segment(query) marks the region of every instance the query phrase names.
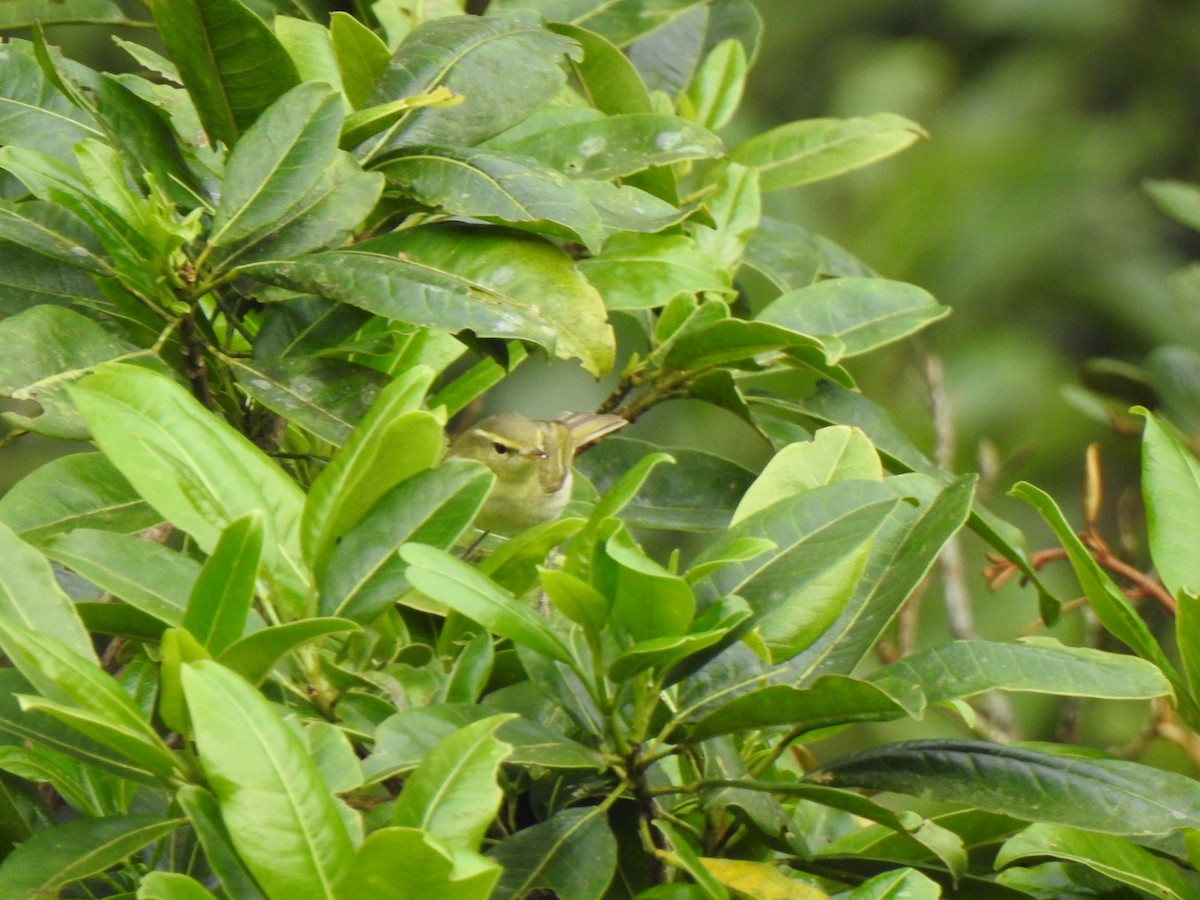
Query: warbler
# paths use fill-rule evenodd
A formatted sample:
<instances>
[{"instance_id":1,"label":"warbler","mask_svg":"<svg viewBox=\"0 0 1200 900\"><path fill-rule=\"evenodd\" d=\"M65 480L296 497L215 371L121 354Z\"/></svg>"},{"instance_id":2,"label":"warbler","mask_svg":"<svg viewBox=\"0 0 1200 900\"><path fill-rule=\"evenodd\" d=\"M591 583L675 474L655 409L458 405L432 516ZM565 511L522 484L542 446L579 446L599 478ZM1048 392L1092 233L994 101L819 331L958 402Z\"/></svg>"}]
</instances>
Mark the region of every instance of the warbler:
<instances>
[{"instance_id":1,"label":"warbler","mask_svg":"<svg viewBox=\"0 0 1200 900\"><path fill-rule=\"evenodd\" d=\"M479 529L509 537L525 529L558 518L570 498L572 485L572 464L577 450L628 424L626 420L616 415L588 413L564 414L553 420L534 420L522 414L509 412L487 417L454 439L449 450L449 456L479 460L496 475L495 483L474 522Z\"/></svg>"}]
</instances>

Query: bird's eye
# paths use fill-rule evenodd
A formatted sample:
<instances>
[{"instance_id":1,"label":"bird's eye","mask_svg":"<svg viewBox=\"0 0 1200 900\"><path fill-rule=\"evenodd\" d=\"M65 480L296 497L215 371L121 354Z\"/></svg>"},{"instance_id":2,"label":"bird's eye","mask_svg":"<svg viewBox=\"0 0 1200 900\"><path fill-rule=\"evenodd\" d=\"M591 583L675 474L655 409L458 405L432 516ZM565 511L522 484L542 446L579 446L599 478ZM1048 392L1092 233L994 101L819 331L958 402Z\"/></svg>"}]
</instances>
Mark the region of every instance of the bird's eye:
<instances>
[{"instance_id":1,"label":"bird's eye","mask_svg":"<svg viewBox=\"0 0 1200 900\"><path fill-rule=\"evenodd\" d=\"M497 454L502 456L507 454L510 450L510 447L500 442L494 442L492 445L494 450Z\"/></svg>"}]
</instances>

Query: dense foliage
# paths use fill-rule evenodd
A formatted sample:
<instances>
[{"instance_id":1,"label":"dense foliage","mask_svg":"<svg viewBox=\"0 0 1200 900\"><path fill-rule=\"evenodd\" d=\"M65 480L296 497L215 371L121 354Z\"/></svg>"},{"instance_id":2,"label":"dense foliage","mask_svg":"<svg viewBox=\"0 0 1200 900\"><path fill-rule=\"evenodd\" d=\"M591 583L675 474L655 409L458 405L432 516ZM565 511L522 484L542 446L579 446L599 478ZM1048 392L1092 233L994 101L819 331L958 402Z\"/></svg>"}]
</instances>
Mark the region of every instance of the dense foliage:
<instances>
[{"instance_id":1,"label":"dense foliage","mask_svg":"<svg viewBox=\"0 0 1200 900\"><path fill-rule=\"evenodd\" d=\"M924 133L898 114L800 120L742 140L723 141L764 30L751 0L494 0L489 4L390 0L352 14L237 0L159 0L150 6L157 43L119 40L138 72L95 72L48 45L37 22L129 23L109 0L22 1L5 10L7 25L32 27L0 48L0 385L14 442L29 433L95 445L43 465L0 498L0 753L0 896L204 897L870 897L1191 896L1200 786L1188 777L1072 746L1022 746L970 739L894 742L840 757L812 744L857 722L921 721L936 708L973 722L969 699L995 689L1172 705L1182 729L1200 727L1200 672L1190 528L1200 501L1200 466L1167 420L1145 411L1144 472L1152 554L1176 625L1177 657L1168 657L1128 597L1047 495L1028 484L1015 489L1053 527L1099 620L1133 655L1034 640L1010 644L966 639L863 669L946 545L968 527L1036 588L1046 622L1060 614L1015 529L978 502L974 478L940 470L857 384L845 362L908 338L948 312L922 288L882 278L837 244L763 211L762 195L839 176L904 150ZM479 462L444 458L447 422L475 414L486 392L541 365L545 356L569 361L612 385L600 408L631 420L683 398L717 410L770 457L760 472L705 451L611 436L581 458L568 516L474 549L472 522L495 477ZM880 791L947 802L950 811L868 798ZM1176 207L1195 215L1195 195L1175 184Z\"/></svg>"}]
</instances>

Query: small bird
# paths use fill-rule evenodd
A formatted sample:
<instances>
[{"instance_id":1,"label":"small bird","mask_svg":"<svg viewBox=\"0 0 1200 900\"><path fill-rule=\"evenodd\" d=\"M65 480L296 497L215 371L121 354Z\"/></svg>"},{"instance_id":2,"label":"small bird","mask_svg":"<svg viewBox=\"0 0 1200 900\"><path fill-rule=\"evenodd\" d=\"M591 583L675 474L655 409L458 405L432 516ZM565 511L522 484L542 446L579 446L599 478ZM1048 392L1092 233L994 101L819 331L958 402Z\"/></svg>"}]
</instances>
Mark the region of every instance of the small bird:
<instances>
[{"instance_id":1,"label":"small bird","mask_svg":"<svg viewBox=\"0 0 1200 900\"><path fill-rule=\"evenodd\" d=\"M551 421L535 420L518 413L503 413L486 418L453 440L449 452L450 457L474 459L484 463L496 476L495 484L475 519L476 526L484 531L510 536L535 525L555 519L561 514L570 497L572 485L571 466L577 450L628 424L626 420L616 415L588 413L564 414Z\"/></svg>"}]
</instances>

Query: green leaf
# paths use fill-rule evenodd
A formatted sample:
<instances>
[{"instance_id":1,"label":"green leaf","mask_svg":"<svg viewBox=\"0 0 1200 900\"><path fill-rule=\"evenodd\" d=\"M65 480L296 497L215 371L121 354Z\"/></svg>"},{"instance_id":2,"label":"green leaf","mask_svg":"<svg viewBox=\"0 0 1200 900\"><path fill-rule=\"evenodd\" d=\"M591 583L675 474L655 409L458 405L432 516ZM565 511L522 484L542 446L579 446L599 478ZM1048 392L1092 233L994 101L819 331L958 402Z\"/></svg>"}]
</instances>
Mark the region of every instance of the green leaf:
<instances>
[{"instance_id":1,"label":"green leaf","mask_svg":"<svg viewBox=\"0 0 1200 900\"><path fill-rule=\"evenodd\" d=\"M187 599L200 572L200 565L192 559L157 542L122 534L90 529L78 529L69 533L53 537L42 545L46 554L104 590L123 600L131 606L170 626L180 626L187 606Z\"/></svg>"},{"instance_id":2,"label":"green leaf","mask_svg":"<svg viewBox=\"0 0 1200 900\"><path fill-rule=\"evenodd\" d=\"M1164 900L1183 900L1194 895L1196 886L1185 877L1180 867L1145 848L1111 835L1041 823L1036 823L1005 842L996 858L996 868L1006 867L1017 861L1033 858L1041 859L1048 856L1080 863L1116 881Z\"/></svg>"},{"instance_id":3,"label":"green leaf","mask_svg":"<svg viewBox=\"0 0 1200 900\"><path fill-rule=\"evenodd\" d=\"M947 540L961 528L971 510L975 476L963 476L947 485L919 475L894 476L884 482L920 504L915 508L906 502L896 506L892 516L876 536L861 579L841 613L812 646L787 663L787 680L794 684L807 683L817 673L850 674L864 659L882 636L892 618L925 577Z\"/></svg>"},{"instance_id":4,"label":"green leaf","mask_svg":"<svg viewBox=\"0 0 1200 900\"><path fill-rule=\"evenodd\" d=\"M712 191L704 200L713 225L696 227L694 236L701 250L711 256L729 271L736 271L747 246L759 223L761 216L761 191L759 174L755 169L740 165L735 162L724 167Z\"/></svg>"},{"instance_id":5,"label":"green leaf","mask_svg":"<svg viewBox=\"0 0 1200 900\"><path fill-rule=\"evenodd\" d=\"M335 900L424 900L435 897L439 900L488 900L501 873L499 866L471 851L456 850L422 829L403 827L384 827L368 835L334 893Z\"/></svg>"},{"instance_id":6,"label":"green leaf","mask_svg":"<svg viewBox=\"0 0 1200 900\"><path fill-rule=\"evenodd\" d=\"M45 698L21 697L22 709L35 709L47 712L93 740L113 749L141 768L163 779L178 777L180 762L145 718L141 710L115 679L102 670L93 659L84 657L50 634L26 628L9 619L0 619L0 645L11 662Z\"/></svg>"},{"instance_id":7,"label":"green leaf","mask_svg":"<svg viewBox=\"0 0 1200 900\"><path fill-rule=\"evenodd\" d=\"M94 660L95 656L91 640L69 598L58 585L49 562L38 550L18 537L7 525L0 523L0 557L6 561L0 568L0 618L19 623L33 630L55 635L63 644L75 653Z\"/></svg>"},{"instance_id":8,"label":"green leaf","mask_svg":"<svg viewBox=\"0 0 1200 900\"><path fill-rule=\"evenodd\" d=\"M390 54L385 43L365 25L347 12L336 11L330 14L329 32L344 93L352 108L359 109L364 106L370 93L379 77L387 66Z\"/></svg>"},{"instance_id":9,"label":"green leaf","mask_svg":"<svg viewBox=\"0 0 1200 900\"><path fill-rule=\"evenodd\" d=\"M695 613L696 603L691 587L684 578L670 572L645 554L625 529L619 529L604 544L605 556L615 564L615 583L612 596L611 621L620 627L636 641L680 637L687 631Z\"/></svg>"},{"instance_id":10,"label":"green leaf","mask_svg":"<svg viewBox=\"0 0 1200 900\"><path fill-rule=\"evenodd\" d=\"M311 578L300 557L300 520L304 497L298 485L246 438L200 405L186 390L164 376L131 366L113 365L79 382L71 392L99 447L164 518L189 533L206 552L211 552L226 525L256 508L266 515L264 564L290 604L297 608L311 592Z\"/></svg>"},{"instance_id":11,"label":"green leaf","mask_svg":"<svg viewBox=\"0 0 1200 900\"><path fill-rule=\"evenodd\" d=\"M221 815L235 848L268 896L327 896L353 856L350 837L327 786L321 779L299 736L280 719L274 708L244 680L216 663L202 661L183 668L183 685L196 738L201 765L220 805Z\"/></svg>"},{"instance_id":12,"label":"green leaf","mask_svg":"<svg viewBox=\"0 0 1200 900\"><path fill-rule=\"evenodd\" d=\"M546 820L520 830L504 839L488 850L488 857L501 864L503 873L493 895L493 900L524 897L539 889L577 900L599 900L605 893L616 871L618 844L609 826L605 806L563 809Z\"/></svg>"},{"instance_id":13,"label":"green leaf","mask_svg":"<svg viewBox=\"0 0 1200 900\"><path fill-rule=\"evenodd\" d=\"M594 108L608 115L652 113L653 107L648 92L639 74L626 55L606 38L596 32L570 24L555 21L548 25L551 30L572 39L583 48L582 59L573 58L570 65L580 84L580 91Z\"/></svg>"},{"instance_id":14,"label":"green leaf","mask_svg":"<svg viewBox=\"0 0 1200 900\"><path fill-rule=\"evenodd\" d=\"M101 300L102 296L96 285L84 270L65 266L61 262L14 244L0 242L0 316L13 316L40 304L71 305L76 303Z\"/></svg>"},{"instance_id":15,"label":"green leaf","mask_svg":"<svg viewBox=\"0 0 1200 900\"><path fill-rule=\"evenodd\" d=\"M17 0L0 6L0 28L7 30L57 24L105 24L124 23L127 17L119 5L108 0L75 0L49 5L42 0Z\"/></svg>"},{"instance_id":16,"label":"green leaf","mask_svg":"<svg viewBox=\"0 0 1200 900\"><path fill-rule=\"evenodd\" d=\"M572 240L598 249L606 235L602 220L586 190L557 170L531 157L486 149L441 145L415 145L404 148L380 166L385 175L424 205L452 215L523 227Z\"/></svg>"},{"instance_id":17,"label":"green leaf","mask_svg":"<svg viewBox=\"0 0 1200 900\"><path fill-rule=\"evenodd\" d=\"M378 160L397 148L420 144L473 145L518 123L557 94L567 80L562 65L566 57L579 55L574 43L545 29L537 16L519 14L483 17L455 16L424 22L405 39L378 80L366 105L382 104L398 98L430 93L441 85L466 98L461 105L451 108L416 108L389 129L360 147L356 154L364 161ZM495 73L505 70L515 58L521 60L520 79L497 78Z\"/></svg>"},{"instance_id":18,"label":"green leaf","mask_svg":"<svg viewBox=\"0 0 1200 900\"><path fill-rule=\"evenodd\" d=\"M160 718L166 727L181 734L191 735L191 727L182 685L182 668L184 664L210 659L211 655L189 631L181 628L168 628L161 635L159 648L161 656L157 710Z\"/></svg>"},{"instance_id":19,"label":"green leaf","mask_svg":"<svg viewBox=\"0 0 1200 900\"><path fill-rule=\"evenodd\" d=\"M942 740L909 742L882 746L839 759L809 774L806 778L833 787L862 787L910 794L921 793L943 801L959 803L1028 820L1032 812L1040 822L1123 836L1167 835L1183 828L1195 828L1200 819L1200 786L1188 777L1121 760L1077 757L973 741Z\"/></svg>"},{"instance_id":20,"label":"green leaf","mask_svg":"<svg viewBox=\"0 0 1200 900\"><path fill-rule=\"evenodd\" d=\"M611 610L611 600L587 582L561 569L539 569L540 582L543 590L555 608L570 620L581 626L590 634L596 636L600 635L608 621Z\"/></svg>"},{"instance_id":21,"label":"green leaf","mask_svg":"<svg viewBox=\"0 0 1200 900\"><path fill-rule=\"evenodd\" d=\"M68 98L51 86L37 61L32 44L27 41L9 38L5 44L7 52L0 68L0 144L33 147L64 161L72 159L72 146L90 136L99 136L100 132L88 119L87 114L73 105ZM29 11L29 5L0 4L0 17L6 12ZM51 9L40 1L37 6L42 17Z\"/></svg>"},{"instance_id":22,"label":"green leaf","mask_svg":"<svg viewBox=\"0 0 1200 900\"><path fill-rule=\"evenodd\" d=\"M39 831L11 852L0 866L0 895L8 897L58 897L61 889L69 884L100 873L124 861L146 845L165 837L186 821L182 819L167 819L151 815L128 815L97 819L83 819Z\"/></svg>"},{"instance_id":23,"label":"green leaf","mask_svg":"<svg viewBox=\"0 0 1200 900\"><path fill-rule=\"evenodd\" d=\"M231 153L211 229L210 244L220 247L251 239L272 226L314 188L334 157L343 119L339 96L323 83L309 82L291 89L277 100L248 128Z\"/></svg>"},{"instance_id":24,"label":"green leaf","mask_svg":"<svg viewBox=\"0 0 1200 900\"><path fill-rule=\"evenodd\" d=\"M196 785L185 785L176 792L175 800L187 815L203 850L208 864L216 875L228 896L248 900L263 900L263 895L234 849L227 829L221 819L220 810L214 795Z\"/></svg>"},{"instance_id":25,"label":"green leaf","mask_svg":"<svg viewBox=\"0 0 1200 900\"><path fill-rule=\"evenodd\" d=\"M205 889L202 884L189 876L183 874L160 871L151 871L143 877L137 894L138 900L216 900L215 896Z\"/></svg>"},{"instance_id":26,"label":"green leaf","mask_svg":"<svg viewBox=\"0 0 1200 900\"><path fill-rule=\"evenodd\" d=\"M133 91L112 75L105 73L96 86L94 98L97 119L103 127L113 147L121 153L126 169L133 172L138 185L149 187L152 175L153 188L161 191L175 203L189 209L200 189L180 150L179 141L165 113L156 106Z\"/></svg>"},{"instance_id":27,"label":"green leaf","mask_svg":"<svg viewBox=\"0 0 1200 900\"><path fill-rule=\"evenodd\" d=\"M398 232L376 241L359 243L356 250L384 253L427 268L430 272L465 281L476 297L486 302L493 313L500 312L495 330L502 331L507 311L538 323L556 335L549 347L559 358L578 358L588 372L600 377L612 368L616 344L601 297L582 275L568 255L549 241L489 229L445 227L425 227ZM476 330L471 320L456 326Z\"/></svg>"},{"instance_id":28,"label":"green leaf","mask_svg":"<svg viewBox=\"0 0 1200 900\"><path fill-rule=\"evenodd\" d=\"M0 417L15 426L57 438L84 439L90 435L66 393L70 385L102 363L147 354L114 338L87 317L62 307L41 304L0 321L0 342L6 349L0 361L0 395L37 403L40 411L29 416L7 411Z\"/></svg>"},{"instance_id":29,"label":"green leaf","mask_svg":"<svg viewBox=\"0 0 1200 900\"><path fill-rule=\"evenodd\" d=\"M845 358L860 355L906 337L949 314L949 308L940 306L928 292L909 284L876 278L837 278L818 282L785 294L764 308L756 320L775 324L794 331L823 338L834 337L843 345Z\"/></svg>"},{"instance_id":30,"label":"green leaf","mask_svg":"<svg viewBox=\"0 0 1200 900\"><path fill-rule=\"evenodd\" d=\"M579 261L578 267L602 296L607 309L650 309L666 305L674 296L706 292L728 295L733 293L728 272L716 261L700 250L693 240L683 235L645 235L621 233L606 241L601 254Z\"/></svg>"},{"instance_id":31,"label":"green leaf","mask_svg":"<svg viewBox=\"0 0 1200 900\"><path fill-rule=\"evenodd\" d=\"M590 0L499 0L491 5L497 10L526 9L535 10L549 20L580 26L603 36L618 46L623 47L681 17L696 7L705 5L706 0L611 0L598 4Z\"/></svg>"},{"instance_id":32,"label":"green leaf","mask_svg":"<svg viewBox=\"0 0 1200 900\"><path fill-rule=\"evenodd\" d=\"M804 689L783 685L772 685L751 691L721 705L701 718L687 733L687 742L696 743L724 733L789 725L789 734L797 735L823 728L859 722L890 721L904 716L907 710L878 685L839 675L822 676Z\"/></svg>"},{"instance_id":33,"label":"green leaf","mask_svg":"<svg viewBox=\"0 0 1200 900\"><path fill-rule=\"evenodd\" d=\"M254 263L243 267L243 273L267 283L308 292L413 325L434 327L453 332L468 330L479 336L527 340L553 351L557 340L556 323L544 319L538 310L523 308L504 296L474 285L471 281L386 253L364 251L357 249L312 253L295 260Z\"/></svg>"},{"instance_id":34,"label":"green leaf","mask_svg":"<svg viewBox=\"0 0 1200 900\"><path fill-rule=\"evenodd\" d=\"M1047 523L1063 546L1076 576L1101 624L1115 637L1127 645L1139 656L1157 666L1176 688L1179 702L1185 706L1181 711L1192 721L1198 721L1194 705L1186 700L1190 695L1158 643L1125 594L1095 560L1066 520L1058 506L1048 495L1028 483L1020 482L1009 492L1036 509Z\"/></svg>"},{"instance_id":35,"label":"green leaf","mask_svg":"<svg viewBox=\"0 0 1200 900\"><path fill-rule=\"evenodd\" d=\"M265 23L238 0L161 0L152 6L156 28L188 91L212 144L220 141L231 147L264 110L287 91L299 83L299 77L290 57Z\"/></svg>"},{"instance_id":36,"label":"green leaf","mask_svg":"<svg viewBox=\"0 0 1200 900\"><path fill-rule=\"evenodd\" d=\"M588 116L583 121L569 120L563 122L554 115L545 115L533 122L544 122L544 127L539 128L528 120L517 127L519 134L501 134L487 143L489 148L507 153L528 156L573 178L590 178L604 180L627 176L654 167L690 160L715 159L725 152L719 138L704 128L677 117L650 113Z\"/></svg>"},{"instance_id":37,"label":"green leaf","mask_svg":"<svg viewBox=\"0 0 1200 900\"><path fill-rule=\"evenodd\" d=\"M497 781L500 765L513 747L494 737L495 730L514 715L504 714L489 717L467 725L442 740L407 778L393 809L392 825L419 828L456 849L477 851L485 833L495 817L504 794Z\"/></svg>"},{"instance_id":38,"label":"green leaf","mask_svg":"<svg viewBox=\"0 0 1200 900\"><path fill-rule=\"evenodd\" d=\"M286 654L305 644L333 634L338 634L358 630L356 623L340 618L308 618L262 629L244 636L227 647L217 659L221 664L234 671L252 684L257 684L264 680L278 661Z\"/></svg>"},{"instance_id":39,"label":"green leaf","mask_svg":"<svg viewBox=\"0 0 1200 900\"><path fill-rule=\"evenodd\" d=\"M1200 529L1194 515L1200 508L1200 462L1181 440L1147 410L1139 407L1134 409L1145 418L1142 451L1142 488L1146 509L1149 549L1157 571L1168 591L1175 597L1182 591L1194 593L1200 590L1200 571L1194 563L1194 539L1200 538Z\"/></svg>"},{"instance_id":40,"label":"green leaf","mask_svg":"<svg viewBox=\"0 0 1200 900\"><path fill-rule=\"evenodd\" d=\"M274 359L231 360L230 365L239 384L254 400L298 426L335 446L342 445L386 381L386 376L374 369L341 360L305 356Z\"/></svg>"},{"instance_id":41,"label":"green leaf","mask_svg":"<svg viewBox=\"0 0 1200 900\"><path fill-rule=\"evenodd\" d=\"M688 86L686 95L693 119L706 128L716 130L728 123L741 102L748 65L747 53L740 41L730 38L718 44L706 57Z\"/></svg>"},{"instance_id":42,"label":"green leaf","mask_svg":"<svg viewBox=\"0 0 1200 900\"><path fill-rule=\"evenodd\" d=\"M900 116L888 113L879 113L860 118L842 119L812 119L793 122L754 136L731 151L732 161L759 170L762 191L771 191L805 184L846 173L893 155L926 135L920 126Z\"/></svg>"},{"instance_id":43,"label":"green leaf","mask_svg":"<svg viewBox=\"0 0 1200 900\"><path fill-rule=\"evenodd\" d=\"M84 224L64 207L57 204L35 200L29 200L19 203L0 202L0 237L58 262L94 273L108 273L109 267L95 238Z\"/></svg>"},{"instance_id":44,"label":"green leaf","mask_svg":"<svg viewBox=\"0 0 1200 900\"><path fill-rule=\"evenodd\" d=\"M640 39L629 47L630 57L651 90L676 98L681 109L686 109L686 99L682 95L708 56L726 39L733 39L739 43L747 60L754 60L765 26L753 0L720 0L720 2L697 4L667 25Z\"/></svg>"},{"instance_id":45,"label":"green leaf","mask_svg":"<svg viewBox=\"0 0 1200 900\"><path fill-rule=\"evenodd\" d=\"M833 242L803 227L764 215L746 247L744 264L763 275L780 294L812 284L819 276L836 277L874 277L874 271Z\"/></svg>"},{"instance_id":46,"label":"green leaf","mask_svg":"<svg viewBox=\"0 0 1200 900\"><path fill-rule=\"evenodd\" d=\"M0 520L25 539L36 543L50 536L80 528L101 527L109 531L130 533L148 529L162 519L136 492L120 472L101 453L78 453L50 460L11 487L0 499Z\"/></svg>"},{"instance_id":47,"label":"green leaf","mask_svg":"<svg viewBox=\"0 0 1200 900\"><path fill-rule=\"evenodd\" d=\"M331 29L318 22L287 15L276 15L272 23L274 34L287 52L297 70L301 83L321 82L334 90L339 96L339 104L347 111L350 107L348 101L343 97L344 91L340 70L334 52Z\"/></svg>"},{"instance_id":48,"label":"green leaf","mask_svg":"<svg viewBox=\"0 0 1200 900\"><path fill-rule=\"evenodd\" d=\"M711 601L731 594L744 598L754 615L706 654L711 657L773 614L772 637L780 653L807 646L846 611L857 572L861 570L868 549L901 501L883 484L857 481L828 484L772 505L752 515L721 535L695 559L696 566L717 559L730 559L730 549L747 537L766 538L775 547L747 560L732 560L696 582L697 597Z\"/></svg>"},{"instance_id":49,"label":"green leaf","mask_svg":"<svg viewBox=\"0 0 1200 900\"><path fill-rule=\"evenodd\" d=\"M847 900L892 900L892 898L904 898L904 900L936 900L943 896L941 886L927 876L913 869L906 868L883 873L867 880L857 887L847 896Z\"/></svg>"},{"instance_id":50,"label":"green leaf","mask_svg":"<svg viewBox=\"0 0 1200 900\"><path fill-rule=\"evenodd\" d=\"M1154 665L1138 658L1093 649L1063 646L1054 640L1031 640L1015 644L976 640L951 642L896 661L872 673L869 680L888 691L916 684L924 691L928 704L935 704L968 697L994 689L1110 699L1146 699L1172 695L1171 684Z\"/></svg>"},{"instance_id":51,"label":"green leaf","mask_svg":"<svg viewBox=\"0 0 1200 900\"><path fill-rule=\"evenodd\" d=\"M396 554L402 544L411 541L449 550L464 532L487 495L494 477L479 463L463 460L448 460L435 469L423 471L398 484L376 502L357 525L350 530L336 546L321 584L318 610L324 615L341 616L363 623L371 622L409 589L404 564Z\"/></svg>"},{"instance_id":52,"label":"green leaf","mask_svg":"<svg viewBox=\"0 0 1200 900\"><path fill-rule=\"evenodd\" d=\"M407 577L411 584L428 596L445 604L494 632L551 659L567 663L572 658L563 641L535 611L472 567L445 551L418 544L406 544L400 551L401 558L408 564Z\"/></svg>"},{"instance_id":53,"label":"green leaf","mask_svg":"<svg viewBox=\"0 0 1200 900\"><path fill-rule=\"evenodd\" d=\"M869 439L858 429L845 426L832 426L817 430L811 442L798 442L784 448L773 457L744 494L733 516L732 524L777 501L829 483L848 480L882 481L883 471L879 458Z\"/></svg>"},{"instance_id":54,"label":"green leaf","mask_svg":"<svg viewBox=\"0 0 1200 900\"><path fill-rule=\"evenodd\" d=\"M434 465L443 453L442 420L419 407L433 376L432 371L424 367L415 367L388 384L379 394L344 444L314 480L304 508L301 535L303 549L315 572L322 574L337 542L353 527L384 493L407 478Z\"/></svg>"},{"instance_id":55,"label":"green leaf","mask_svg":"<svg viewBox=\"0 0 1200 900\"><path fill-rule=\"evenodd\" d=\"M263 516L257 509L233 521L223 531L213 551L202 567L191 590L182 624L211 655L217 655L242 636L249 611L255 595L256 579L263 545Z\"/></svg>"},{"instance_id":56,"label":"green leaf","mask_svg":"<svg viewBox=\"0 0 1200 900\"><path fill-rule=\"evenodd\" d=\"M294 257L311 251L340 246L346 243L375 207L384 186L382 174L364 172L349 154L338 149L329 165L322 170L315 185L305 194L301 194L288 206L283 205L289 198L276 196L278 216L266 220L260 231L220 256L220 267L242 266L251 261ZM249 201L265 214L271 207L262 208L263 197Z\"/></svg>"},{"instance_id":57,"label":"green leaf","mask_svg":"<svg viewBox=\"0 0 1200 900\"><path fill-rule=\"evenodd\" d=\"M1162 211L1175 220L1195 230L1200 230L1200 186L1186 182L1170 180L1148 180L1142 185L1151 198Z\"/></svg>"},{"instance_id":58,"label":"green leaf","mask_svg":"<svg viewBox=\"0 0 1200 900\"><path fill-rule=\"evenodd\" d=\"M374 783L408 772L430 755L437 743L467 725L495 714L495 708L475 703L446 703L407 709L388 717L376 728L374 750L362 766L368 782ZM558 769L596 770L604 764L597 751L565 738L549 727L522 717L510 719L499 726L495 733L498 738L513 746L506 761L513 765L527 765Z\"/></svg>"}]
</instances>

